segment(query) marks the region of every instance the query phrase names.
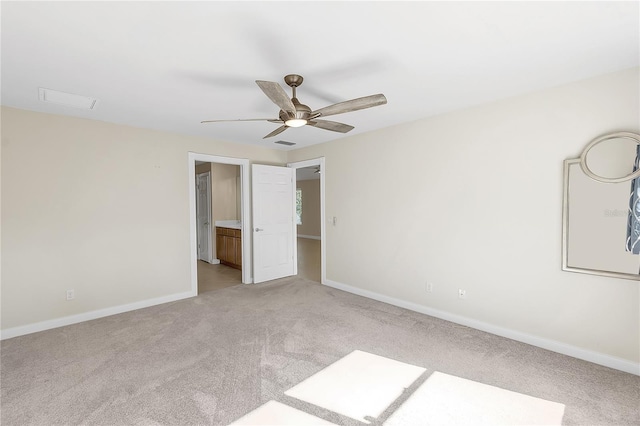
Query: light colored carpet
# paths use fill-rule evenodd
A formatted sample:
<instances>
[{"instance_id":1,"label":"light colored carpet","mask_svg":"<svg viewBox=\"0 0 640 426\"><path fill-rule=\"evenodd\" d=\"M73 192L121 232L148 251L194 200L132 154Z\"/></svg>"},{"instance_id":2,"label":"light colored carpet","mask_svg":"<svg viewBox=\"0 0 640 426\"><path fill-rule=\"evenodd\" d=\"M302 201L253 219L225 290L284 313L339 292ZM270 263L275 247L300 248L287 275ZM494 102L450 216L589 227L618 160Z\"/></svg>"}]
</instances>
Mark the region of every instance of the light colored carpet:
<instances>
[{"instance_id":1,"label":"light colored carpet","mask_svg":"<svg viewBox=\"0 0 640 426\"><path fill-rule=\"evenodd\" d=\"M113 425L226 425L272 400L338 425L363 425L359 421L289 396L284 393L356 349L426 369L425 376L435 371L565 405L563 425L639 425L640 377L628 374L333 289L297 277L256 285L241 285L205 293L197 297L3 341L1 345L1 425L58 425L62 424ZM401 396L373 423L390 418L407 399Z\"/></svg>"}]
</instances>

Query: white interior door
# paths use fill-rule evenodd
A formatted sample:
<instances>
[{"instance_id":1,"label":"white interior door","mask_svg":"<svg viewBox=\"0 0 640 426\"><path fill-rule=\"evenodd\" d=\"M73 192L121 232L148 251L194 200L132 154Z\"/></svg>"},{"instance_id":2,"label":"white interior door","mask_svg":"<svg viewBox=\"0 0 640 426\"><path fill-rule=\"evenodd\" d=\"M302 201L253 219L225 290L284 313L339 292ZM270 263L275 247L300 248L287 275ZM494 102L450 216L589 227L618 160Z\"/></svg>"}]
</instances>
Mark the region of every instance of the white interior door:
<instances>
[{"instance_id":1,"label":"white interior door","mask_svg":"<svg viewBox=\"0 0 640 426\"><path fill-rule=\"evenodd\" d=\"M262 165L252 165L253 236L254 282L257 283L284 277L294 275L294 255L293 251L294 229L293 213L294 209L293 184L293 168Z\"/></svg>"},{"instance_id":2,"label":"white interior door","mask_svg":"<svg viewBox=\"0 0 640 426\"><path fill-rule=\"evenodd\" d=\"M211 263L211 200L210 171L196 175L196 207L197 229L198 251L198 259Z\"/></svg>"}]
</instances>

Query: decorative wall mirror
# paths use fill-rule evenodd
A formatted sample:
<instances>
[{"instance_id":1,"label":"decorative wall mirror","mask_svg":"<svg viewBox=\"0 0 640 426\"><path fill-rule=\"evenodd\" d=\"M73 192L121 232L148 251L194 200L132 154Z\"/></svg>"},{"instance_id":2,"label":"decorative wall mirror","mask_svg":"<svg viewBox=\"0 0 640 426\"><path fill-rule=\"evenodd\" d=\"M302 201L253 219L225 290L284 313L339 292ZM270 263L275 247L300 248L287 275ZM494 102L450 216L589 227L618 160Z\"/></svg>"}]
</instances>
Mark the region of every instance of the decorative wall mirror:
<instances>
[{"instance_id":1,"label":"decorative wall mirror","mask_svg":"<svg viewBox=\"0 0 640 426\"><path fill-rule=\"evenodd\" d=\"M563 270L568 271L635 280L640 280L640 134L627 132L617 132L598 137L588 144L579 159L564 160L563 241Z\"/></svg>"}]
</instances>

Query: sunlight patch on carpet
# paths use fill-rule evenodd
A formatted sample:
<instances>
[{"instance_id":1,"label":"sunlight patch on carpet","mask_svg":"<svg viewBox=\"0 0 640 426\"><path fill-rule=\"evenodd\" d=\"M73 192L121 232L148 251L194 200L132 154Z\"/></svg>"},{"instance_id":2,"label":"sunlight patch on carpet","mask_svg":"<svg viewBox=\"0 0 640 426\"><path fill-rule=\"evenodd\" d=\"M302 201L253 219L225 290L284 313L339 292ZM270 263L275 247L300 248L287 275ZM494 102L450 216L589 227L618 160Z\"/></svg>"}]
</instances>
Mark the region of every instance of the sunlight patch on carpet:
<instances>
[{"instance_id":1,"label":"sunlight patch on carpet","mask_svg":"<svg viewBox=\"0 0 640 426\"><path fill-rule=\"evenodd\" d=\"M376 424L387 426L404 426L409 425L442 426L446 425L469 426L561 425L566 405L435 371L431 374L426 381L416 388L412 387L410 393L403 394L427 369L362 351L356 350L286 391L286 395L367 424L376 419ZM236 426L245 425L263 426L270 425L334 425L328 421L275 401L270 401L231 424ZM391 413L385 412L394 402L405 400L402 404Z\"/></svg>"},{"instance_id":2,"label":"sunlight patch on carpet","mask_svg":"<svg viewBox=\"0 0 640 426\"><path fill-rule=\"evenodd\" d=\"M438 372L434 372L389 418L383 425L388 426L401 426L413 424L428 425L489 425L493 426L504 425L561 425L565 406L562 404L534 397Z\"/></svg>"},{"instance_id":3,"label":"sunlight patch on carpet","mask_svg":"<svg viewBox=\"0 0 640 426\"><path fill-rule=\"evenodd\" d=\"M266 403L237 420L228 426L299 426L303 425L336 426L335 424L273 400Z\"/></svg>"},{"instance_id":4,"label":"sunlight patch on carpet","mask_svg":"<svg viewBox=\"0 0 640 426\"><path fill-rule=\"evenodd\" d=\"M285 392L285 395L290 396L365 423L370 423L364 418L369 416L376 418L386 410L426 369L387 358L356 350Z\"/></svg>"}]
</instances>

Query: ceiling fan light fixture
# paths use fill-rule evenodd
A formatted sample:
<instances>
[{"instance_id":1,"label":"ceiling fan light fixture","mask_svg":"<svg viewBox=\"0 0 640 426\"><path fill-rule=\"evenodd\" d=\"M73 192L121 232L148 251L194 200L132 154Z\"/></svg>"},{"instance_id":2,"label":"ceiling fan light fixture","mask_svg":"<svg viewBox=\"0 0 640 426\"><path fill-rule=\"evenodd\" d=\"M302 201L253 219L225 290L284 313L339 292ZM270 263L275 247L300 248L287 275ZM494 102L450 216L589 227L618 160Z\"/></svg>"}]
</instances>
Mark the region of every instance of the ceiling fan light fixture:
<instances>
[{"instance_id":1,"label":"ceiling fan light fixture","mask_svg":"<svg viewBox=\"0 0 640 426\"><path fill-rule=\"evenodd\" d=\"M307 120L303 119L295 118L294 119L290 119L285 122L285 126L286 125L289 127L301 127L307 124Z\"/></svg>"},{"instance_id":2,"label":"ceiling fan light fixture","mask_svg":"<svg viewBox=\"0 0 640 426\"><path fill-rule=\"evenodd\" d=\"M383 94L372 95L336 103L314 111L308 106L300 103L296 96L296 88L304 81L300 75L290 74L284 78L286 84L291 87L293 97L289 97L280 84L274 82L259 80L255 81L258 86L273 103L280 108L277 119L247 119L225 120L206 120L201 123L229 121L265 121L282 124L277 128L262 138L265 139L270 138L283 132L292 127L297 128L307 125L321 129L342 133L347 133L355 128L346 124L317 118L350 112L385 104L387 100Z\"/></svg>"}]
</instances>

